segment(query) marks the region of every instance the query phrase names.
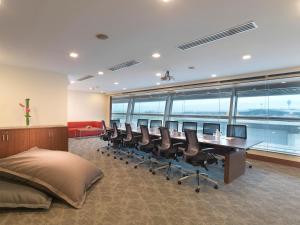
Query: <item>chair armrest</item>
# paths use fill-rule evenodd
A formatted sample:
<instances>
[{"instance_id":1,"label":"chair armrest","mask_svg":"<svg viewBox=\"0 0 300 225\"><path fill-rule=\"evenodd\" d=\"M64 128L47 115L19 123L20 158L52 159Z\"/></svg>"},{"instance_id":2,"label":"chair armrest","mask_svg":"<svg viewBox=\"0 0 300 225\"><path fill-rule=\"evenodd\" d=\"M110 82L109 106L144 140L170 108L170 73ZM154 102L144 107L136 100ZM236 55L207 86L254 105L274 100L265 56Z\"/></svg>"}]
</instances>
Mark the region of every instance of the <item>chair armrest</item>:
<instances>
[{"instance_id":1,"label":"chair armrest","mask_svg":"<svg viewBox=\"0 0 300 225\"><path fill-rule=\"evenodd\" d=\"M179 143L174 143L173 146L177 146L184 145L184 143L182 142L177 142Z\"/></svg>"},{"instance_id":2,"label":"chair armrest","mask_svg":"<svg viewBox=\"0 0 300 225\"><path fill-rule=\"evenodd\" d=\"M204 149L200 149L204 152L209 152L215 149L213 148L202 148Z\"/></svg>"}]
</instances>

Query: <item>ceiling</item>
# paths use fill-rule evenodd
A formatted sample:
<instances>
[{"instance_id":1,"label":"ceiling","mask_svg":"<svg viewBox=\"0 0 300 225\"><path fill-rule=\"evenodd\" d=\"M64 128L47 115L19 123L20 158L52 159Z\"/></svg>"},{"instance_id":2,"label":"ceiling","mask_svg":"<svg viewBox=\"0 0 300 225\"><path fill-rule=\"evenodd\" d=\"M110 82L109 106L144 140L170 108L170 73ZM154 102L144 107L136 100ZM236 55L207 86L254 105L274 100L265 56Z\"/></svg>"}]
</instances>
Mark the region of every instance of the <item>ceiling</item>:
<instances>
[{"instance_id":1,"label":"ceiling","mask_svg":"<svg viewBox=\"0 0 300 225\"><path fill-rule=\"evenodd\" d=\"M176 79L173 84L197 80L212 79L210 74L217 74L218 78L252 72L300 66L300 0L169 0L168 4L160 0L28 0L24 1L16 0L2 0L0 7L0 63L42 69L69 75L69 79L73 80L88 75L92 75L96 77L86 81L70 84L69 89L89 91L89 87L97 87L94 91L98 92L103 91L107 93L116 92L122 92L123 88L129 90L153 87L158 82L164 85L155 74L169 70ZM256 21L257 29L185 51L179 50L176 46L250 21ZM134 59L143 63L115 72L108 71L108 67ZM103 33L109 36L109 40L99 40L94 36L98 33ZM79 53L79 58L71 59L68 54L73 51ZM159 52L162 58L154 59L150 56L155 52ZM252 60L242 60L244 54L252 54ZM104 76L98 76L97 71L104 71ZM194 70L187 69L193 65Z\"/></svg>"}]
</instances>

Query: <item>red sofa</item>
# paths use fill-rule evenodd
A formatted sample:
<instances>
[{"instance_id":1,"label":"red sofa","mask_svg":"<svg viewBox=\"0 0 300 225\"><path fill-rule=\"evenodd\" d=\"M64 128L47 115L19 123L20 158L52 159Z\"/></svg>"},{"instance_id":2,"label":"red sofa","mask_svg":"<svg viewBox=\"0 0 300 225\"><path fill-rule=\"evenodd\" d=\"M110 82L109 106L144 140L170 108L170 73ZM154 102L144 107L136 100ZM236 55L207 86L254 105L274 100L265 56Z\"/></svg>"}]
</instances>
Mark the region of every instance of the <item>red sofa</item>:
<instances>
[{"instance_id":1,"label":"red sofa","mask_svg":"<svg viewBox=\"0 0 300 225\"><path fill-rule=\"evenodd\" d=\"M82 121L78 122L68 122L68 134L69 138L79 137L79 134L81 134L80 137L94 136L98 136L103 133L103 131L97 130L92 130L94 129L88 130L88 129L83 132L79 133L79 128L89 128L87 127L94 128L98 128L103 129L103 125L102 122L98 121Z\"/></svg>"}]
</instances>

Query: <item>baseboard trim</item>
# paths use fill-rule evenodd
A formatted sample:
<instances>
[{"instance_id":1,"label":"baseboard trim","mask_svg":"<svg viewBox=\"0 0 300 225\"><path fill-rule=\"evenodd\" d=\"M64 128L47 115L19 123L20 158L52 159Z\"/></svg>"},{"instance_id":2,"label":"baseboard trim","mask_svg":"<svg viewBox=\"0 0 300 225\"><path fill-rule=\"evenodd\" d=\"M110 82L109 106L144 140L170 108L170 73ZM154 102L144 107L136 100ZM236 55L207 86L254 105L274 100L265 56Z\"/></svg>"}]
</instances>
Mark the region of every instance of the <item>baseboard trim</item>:
<instances>
[{"instance_id":1,"label":"baseboard trim","mask_svg":"<svg viewBox=\"0 0 300 225\"><path fill-rule=\"evenodd\" d=\"M293 156L276 153L259 151L255 150L251 150L247 151L247 158L257 160L268 162L275 163L288 166L300 168L300 157L298 156Z\"/></svg>"}]
</instances>

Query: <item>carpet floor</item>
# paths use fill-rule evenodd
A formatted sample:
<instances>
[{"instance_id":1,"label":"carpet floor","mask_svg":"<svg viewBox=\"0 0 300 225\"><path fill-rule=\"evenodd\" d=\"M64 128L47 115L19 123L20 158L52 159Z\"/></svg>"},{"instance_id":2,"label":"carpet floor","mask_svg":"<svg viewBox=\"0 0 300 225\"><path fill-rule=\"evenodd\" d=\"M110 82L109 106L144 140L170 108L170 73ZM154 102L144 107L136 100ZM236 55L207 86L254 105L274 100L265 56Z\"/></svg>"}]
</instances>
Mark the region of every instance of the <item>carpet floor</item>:
<instances>
[{"instance_id":1,"label":"carpet floor","mask_svg":"<svg viewBox=\"0 0 300 225\"><path fill-rule=\"evenodd\" d=\"M0 210L0 225L31 225L35 224L44 225L176 225L300 225L300 169L257 161L253 161L254 168L246 170L246 174L232 183L227 185L221 184L219 189L215 190L210 184L202 182L200 193L193 192L195 187L191 181L180 186L176 183L178 176L169 181L165 179L162 173L154 176L149 173L146 166L142 166L137 169L133 169L134 162L127 165L122 161L103 155L95 150L100 146L104 147L104 143L95 138L78 140L70 138L69 145L70 151L89 160L101 168L106 176L90 190L84 208L77 210L58 200L54 200L50 210Z\"/></svg>"}]
</instances>

